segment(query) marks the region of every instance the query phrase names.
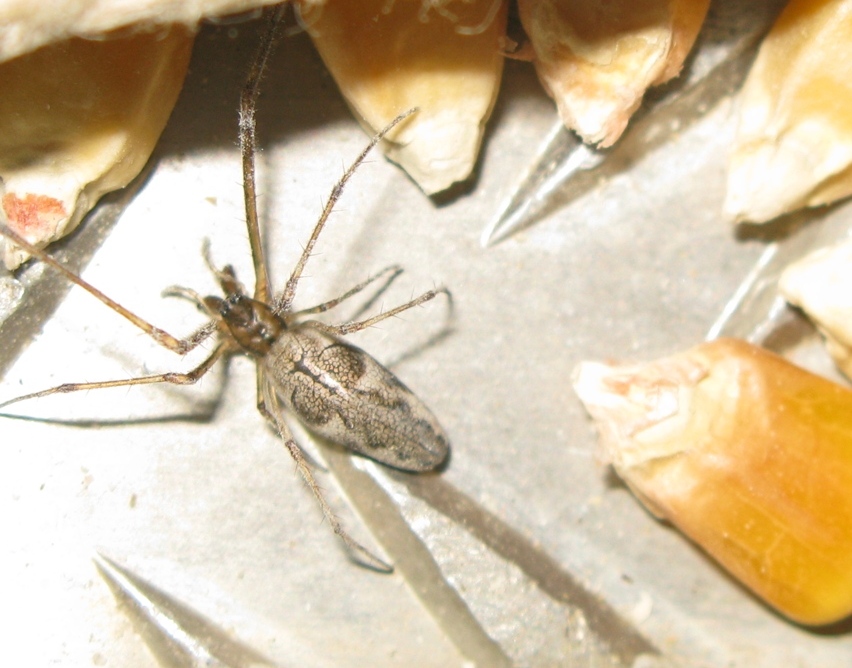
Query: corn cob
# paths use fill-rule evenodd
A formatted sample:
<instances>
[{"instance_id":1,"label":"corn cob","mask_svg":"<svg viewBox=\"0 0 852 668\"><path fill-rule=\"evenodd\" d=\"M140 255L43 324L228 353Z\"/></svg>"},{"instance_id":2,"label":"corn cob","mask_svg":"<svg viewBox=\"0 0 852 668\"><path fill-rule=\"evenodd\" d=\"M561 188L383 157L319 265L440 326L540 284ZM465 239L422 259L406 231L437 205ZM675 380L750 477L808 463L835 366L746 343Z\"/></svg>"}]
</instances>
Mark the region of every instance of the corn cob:
<instances>
[{"instance_id":1,"label":"corn cob","mask_svg":"<svg viewBox=\"0 0 852 668\"><path fill-rule=\"evenodd\" d=\"M852 391L809 373L771 353L736 339L720 339L671 357L642 365L581 364L575 373L575 389L598 424L604 456L650 511L674 524L765 601L793 620L810 625L827 624L852 614Z\"/></svg>"}]
</instances>

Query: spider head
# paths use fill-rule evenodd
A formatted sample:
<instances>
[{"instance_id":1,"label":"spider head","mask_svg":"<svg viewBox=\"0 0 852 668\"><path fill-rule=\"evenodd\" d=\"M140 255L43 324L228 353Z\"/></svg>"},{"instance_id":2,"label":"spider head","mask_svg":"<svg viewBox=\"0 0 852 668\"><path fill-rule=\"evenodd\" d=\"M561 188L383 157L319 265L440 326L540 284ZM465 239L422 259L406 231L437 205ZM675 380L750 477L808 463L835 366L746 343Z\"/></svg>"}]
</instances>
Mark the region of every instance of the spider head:
<instances>
[{"instance_id":1,"label":"spider head","mask_svg":"<svg viewBox=\"0 0 852 668\"><path fill-rule=\"evenodd\" d=\"M237 282L230 267L226 267L220 274L221 283L226 292L226 297L209 296L204 298L204 305L210 313L218 316L223 330L242 350L251 355L261 357L265 355L286 327L285 322L266 305L247 296ZM228 283L229 276L233 283Z\"/></svg>"}]
</instances>

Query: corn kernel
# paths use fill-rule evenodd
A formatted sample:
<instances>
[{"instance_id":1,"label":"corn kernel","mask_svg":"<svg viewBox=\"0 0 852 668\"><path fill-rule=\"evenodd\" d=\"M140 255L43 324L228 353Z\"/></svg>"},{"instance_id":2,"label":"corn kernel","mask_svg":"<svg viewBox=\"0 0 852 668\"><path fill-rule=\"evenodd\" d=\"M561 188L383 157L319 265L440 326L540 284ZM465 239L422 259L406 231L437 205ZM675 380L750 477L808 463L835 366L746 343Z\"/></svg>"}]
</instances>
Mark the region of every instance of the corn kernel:
<instances>
[{"instance_id":1,"label":"corn kernel","mask_svg":"<svg viewBox=\"0 0 852 668\"><path fill-rule=\"evenodd\" d=\"M833 622L852 614L852 391L801 369L767 351L738 340L720 339L653 363L633 365L581 364L575 373L575 389L598 424L604 456L650 510L675 525L765 601L793 620L813 626Z\"/></svg>"},{"instance_id":2,"label":"corn kernel","mask_svg":"<svg viewBox=\"0 0 852 668\"><path fill-rule=\"evenodd\" d=\"M852 292L848 289L852 282L852 239L818 250L792 264L785 269L779 281L779 290L789 302L803 309L819 328L825 338L827 349L838 366L848 378L852 378Z\"/></svg>"},{"instance_id":3,"label":"corn kernel","mask_svg":"<svg viewBox=\"0 0 852 668\"><path fill-rule=\"evenodd\" d=\"M740 95L739 124L730 162L725 209L726 214L736 221L764 222L801 207L821 205L852 194L852 7L852 0L791 0L765 39Z\"/></svg>"},{"instance_id":4,"label":"corn kernel","mask_svg":"<svg viewBox=\"0 0 852 668\"><path fill-rule=\"evenodd\" d=\"M3 186L1 204L9 224L35 245L43 246L71 231L104 193L126 186L142 169L164 128L182 87L194 39L194 30L178 25L118 38L93 41L73 37L0 64L0 76L4 82L4 93L0 98L0 124L5 129L0 141L0 176ZM27 258L22 251L7 247L4 260L10 270Z\"/></svg>"},{"instance_id":5,"label":"corn kernel","mask_svg":"<svg viewBox=\"0 0 852 668\"><path fill-rule=\"evenodd\" d=\"M483 0L427 2L416 0L332 0L310 7L300 0L301 18L325 63L348 102L371 135L399 114L415 106L421 110L390 134L383 147L387 156L400 165L428 195L438 192L468 177L475 164L484 130L499 89L503 65L502 53L508 4L505 0Z\"/></svg>"},{"instance_id":6,"label":"corn kernel","mask_svg":"<svg viewBox=\"0 0 852 668\"><path fill-rule=\"evenodd\" d=\"M696 38L709 6L709 0L620 0L613 2L546 0L519 0L520 17L535 50L535 65L544 88L555 101L564 124L582 136L586 142L610 146L617 140L641 102L647 88L664 82L677 75Z\"/></svg>"}]
</instances>

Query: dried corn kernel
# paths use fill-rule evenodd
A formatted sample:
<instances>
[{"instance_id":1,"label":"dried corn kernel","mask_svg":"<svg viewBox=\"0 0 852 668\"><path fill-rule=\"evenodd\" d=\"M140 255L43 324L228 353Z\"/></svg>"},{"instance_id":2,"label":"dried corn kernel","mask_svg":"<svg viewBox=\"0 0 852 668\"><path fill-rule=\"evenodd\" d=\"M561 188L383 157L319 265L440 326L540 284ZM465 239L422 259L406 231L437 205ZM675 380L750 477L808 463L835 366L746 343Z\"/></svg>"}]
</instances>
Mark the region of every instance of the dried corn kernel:
<instances>
[{"instance_id":1,"label":"dried corn kernel","mask_svg":"<svg viewBox=\"0 0 852 668\"><path fill-rule=\"evenodd\" d=\"M38 11L33 11L34 6L31 0L0 0L0 63L54 43L81 36L95 39L120 30L177 24L193 27L204 18L249 12L255 8L275 3L279 0L195 0L191 2L177 2L173 0L111 0L94 2L90 0L65 0L37 4ZM324 0L304 0L308 2L321 2Z\"/></svg>"},{"instance_id":2,"label":"dried corn kernel","mask_svg":"<svg viewBox=\"0 0 852 668\"><path fill-rule=\"evenodd\" d=\"M736 221L764 222L801 207L821 205L849 195L852 191L852 0L792 0L765 39L740 96L739 124L730 164L724 212Z\"/></svg>"},{"instance_id":3,"label":"dried corn kernel","mask_svg":"<svg viewBox=\"0 0 852 668\"><path fill-rule=\"evenodd\" d=\"M554 98L564 124L582 136L585 141L610 146L619 138L648 87L662 83L677 75L696 38L709 6L709 0L621 0L605 3L591 1L537 0L519 0L520 17L535 49L536 69L546 91Z\"/></svg>"},{"instance_id":4,"label":"dried corn kernel","mask_svg":"<svg viewBox=\"0 0 852 668\"><path fill-rule=\"evenodd\" d=\"M0 177L3 183L0 202L9 224L32 243L42 246L71 231L104 193L126 186L142 169L167 121L182 86L191 53L194 32L180 25L115 39L93 41L76 38L57 43L0 64L0 76L4 83L4 93L0 98L0 124L5 129L0 139ZM6 267L13 268L27 258L20 250L5 248Z\"/></svg>"},{"instance_id":5,"label":"dried corn kernel","mask_svg":"<svg viewBox=\"0 0 852 668\"><path fill-rule=\"evenodd\" d=\"M427 194L436 193L469 176L475 164L484 129L498 92L503 67L502 44L505 34L507 4L505 0L451 0L424 3L419 0L332 0L309 9L303 0L296 5L301 8L301 16L319 52L351 107L372 135L400 113L417 106L421 111L392 133L384 145L386 155L401 166Z\"/></svg>"},{"instance_id":6,"label":"dried corn kernel","mask_svg":"<svg viewBox=\"0 0 852 668\"><path fill-rule=\"evenodd\" d=\"M848 377L852 378L852 290L852 239L836 245L818 250L786 268L779 281L779 290L789 302L803 309L816 324L826 339L827 349L839 367Z\"/></svg>"},{"instance_id":7,"label":"dried corn kernel","mask_svg":"<svg viewBox=\"0 0 852 668\"><path fill-rule=\"evenodd\" d=\"M575 388L591 415L597 420L604 455L649 510L673 523L767 602L792 619L808 625L827 624L852 614L852 391L813 375L766 351L736 339L720 339L652 363L637 365L580 364L575 374Z\"/></svg>"}]
</instances>

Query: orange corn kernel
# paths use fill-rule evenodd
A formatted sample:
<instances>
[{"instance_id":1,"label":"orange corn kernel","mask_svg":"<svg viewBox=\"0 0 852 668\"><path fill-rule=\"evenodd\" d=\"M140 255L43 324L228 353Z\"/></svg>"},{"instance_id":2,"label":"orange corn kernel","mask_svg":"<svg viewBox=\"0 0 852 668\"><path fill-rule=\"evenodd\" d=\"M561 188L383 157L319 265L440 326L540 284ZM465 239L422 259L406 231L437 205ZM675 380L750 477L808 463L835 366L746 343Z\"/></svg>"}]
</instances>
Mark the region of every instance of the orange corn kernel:
<instances>
[{"instance_id":1,"label":"orange corn kernel","mask_svg":"<svg viewBox=\"0 0 852 668\"><path fill-rule=\"evenodd\" d=\"M808 372L767 351L738 340L720 339L648 364L615 365L586 362L577 367L575 389L598 424L604 457L652 512L674 524L766 602L793 620L812 626L830 623L852 614L852 391Z\"/></svg>"}]
</instances>

